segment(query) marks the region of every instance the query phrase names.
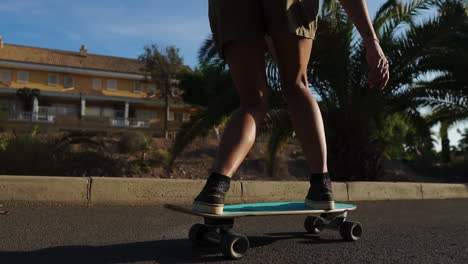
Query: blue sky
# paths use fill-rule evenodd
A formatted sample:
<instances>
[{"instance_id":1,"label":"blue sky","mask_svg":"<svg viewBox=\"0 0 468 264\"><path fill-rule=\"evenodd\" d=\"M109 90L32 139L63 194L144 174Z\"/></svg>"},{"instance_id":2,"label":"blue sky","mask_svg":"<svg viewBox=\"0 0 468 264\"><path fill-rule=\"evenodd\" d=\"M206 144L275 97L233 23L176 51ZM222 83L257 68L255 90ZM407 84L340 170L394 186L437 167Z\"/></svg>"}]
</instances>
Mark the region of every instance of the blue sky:
<instances>
[{"instance_id":1,"label":"blue sky","mask_svg":"<svg viewBox=\"0 0 468 264\"><path fill-rule=\"evenodd\" d=\"M0 7L1 26L0 33L7 43L67 50L79 50L81 44L86 44L90 53L135 58L142 53L143 46L153 42L162 45L175 45L179 48L186 64L192 66L196 65L197 50L210 31L207 15L208 0L53 0L2 0ZM376 8L384 1L378 0L368 1L371 14L375 12Z\"/></svg>"},{"instance_id":2,"label":"blue sky","mask_svg":"<svg viewBox=\"0 0 468 264\"><path fill-rule=\"evenodd\" d=\"M208 0L60 0L1 0L0 9L0 34L4 39L5 43L74 51L78 51L82 44L87 45L89 53L122 57L136 58L141 54L144 45L154 43L162 46L173 45L178 47L185 63L193 68L197 63L197 52L202 42L210 32L207 14ZM372 17L384 0L367 0L369 11ZM449 133L452 143L458 142L459 136L453 128Z\"/></svg>"}]
</instances>

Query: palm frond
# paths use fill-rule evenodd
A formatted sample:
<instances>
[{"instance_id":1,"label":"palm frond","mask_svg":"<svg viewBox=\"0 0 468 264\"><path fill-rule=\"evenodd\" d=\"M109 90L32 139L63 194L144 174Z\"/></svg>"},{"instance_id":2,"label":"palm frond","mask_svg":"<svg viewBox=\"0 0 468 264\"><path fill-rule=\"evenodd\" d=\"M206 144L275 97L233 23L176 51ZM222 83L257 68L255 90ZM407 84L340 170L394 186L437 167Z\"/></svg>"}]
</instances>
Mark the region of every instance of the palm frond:
<instances>
[{"instance_id":1,"label":"palm frond","mask_svg":"<svg viewBox=\"0 0 468 264\"><path fill-rule=\"evenodd\" d=\"M379 9L376 13L376 14L373 21L373 25L374 29L376 32L380 40L380 38L379 34L381 31L382 26L388 21L394 17L395 11L394 13L395 8L398 4L398 0L387 0Z\"/></svg>"},{"instance_id":2,"label":"palm frond","mask_svg":"<svg viewBox=\"0 0 468 264\"><path fill-rule=\"evenodd\" d=\"M215 99L203 110L193 116L190 121L182 125L182 126L178 132L170 150L171 155L170 164L171 169L175 160L189 144L198 137L205 137L213 127L221 124L225 121L227 117L231 115L234 110L238 108L239 102L237 94L233 93L233 89L226 89L226 91Z\"/></svg>"},{"instance_id":3,"label":"palm frond","mask_svg":"<svg viewBox=\"0 0 468 264\"><path fill-rule=\"evenodd\" d=\"M200 65L209 64L219 64L224 66L225 64L224 60L221 59L218 54L212 34L210 34L204 41L198 52L198 61Z\"/></svg>"},{"instance_id":4,"label":"palm frond","mask_svg":"<svg viewBox=\"0 0 468 264\"><path fill-rule=\"evenodd\" d=\"M386 11L387 18L383 20L384 16L378 19L379 26L376 32L382 40L393 38L398 28L406 24L410 26L414 26L414 19L418 16L423 12L428 10L437 4L441 4L442 0L414 0L403 3L400 1L391 4L391 10Z\"/></svg>"}]
</instances>

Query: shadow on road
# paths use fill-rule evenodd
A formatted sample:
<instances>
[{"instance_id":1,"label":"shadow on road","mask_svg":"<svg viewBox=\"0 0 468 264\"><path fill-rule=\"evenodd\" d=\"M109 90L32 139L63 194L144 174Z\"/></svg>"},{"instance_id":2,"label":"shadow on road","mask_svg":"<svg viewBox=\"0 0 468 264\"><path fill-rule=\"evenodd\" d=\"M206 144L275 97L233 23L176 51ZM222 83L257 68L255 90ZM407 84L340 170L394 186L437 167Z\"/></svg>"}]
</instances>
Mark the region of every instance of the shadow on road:
<instances>
[{"instance_id":1,"label":"shadow on road","mask_svg":"<svg viewBox=\"0 0 468 264\"><path fill-rule=\"evenodd\" d=\"M273 238L278 237L282 237L282 239L303 238L308 238L305 240L298 241L298 243L305 244L327 244L334 243L332 244L341 243L347 243L345 240L341 239L327 239L319 237L321 236L308 234L307 232L283 232L279 233L271 233L265 234Z\"/></svg>"},{"instance_id":2,"label":"shadow on road","mask_svg":"<svg viewBox=\"0 0 468 264\"><path fill-rule=\"evenodd\" d=\"M141 261L156 261L159 263L185 263L208 262L223 261L224 259L216 246L206 247L194 247L191 242L186 239L178 239L176 240L165 240L142 242L129 243L100 246L64 246L54 247L30 251L20 251L0 252L0 263L6 263L10 264L19 263L46 263L50 264L77 263L97 264L98 263L129 263ZM251 248L259 248L273 243L280 240L303 238L311 238L311 236L305 237L303 232L295 233L273 233L262 236L249 237ZM320 241L313 238L315 243L330 243L326 240Z\"/></svg>"}]
</instances>

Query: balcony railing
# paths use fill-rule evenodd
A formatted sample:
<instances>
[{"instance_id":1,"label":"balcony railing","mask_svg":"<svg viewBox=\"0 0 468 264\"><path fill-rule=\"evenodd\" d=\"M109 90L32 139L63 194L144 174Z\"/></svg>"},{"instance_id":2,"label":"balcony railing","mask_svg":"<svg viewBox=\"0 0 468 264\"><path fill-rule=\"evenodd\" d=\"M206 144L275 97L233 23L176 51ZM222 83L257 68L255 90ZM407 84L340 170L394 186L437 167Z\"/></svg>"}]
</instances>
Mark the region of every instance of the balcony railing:
<instances>
[{"instance_id":1,"label":"balcony railing","mask_svg":"<svg viewBox=\"0 0 468 264\"><path fill-rule=\"evenodd\" d=\"M144 120L133 118L126 118L128 119L122 118L111 118L110 123L111 126L118 127L126 127L145 128L149 128L150 126L149 120Z\"/></svg>"},{"instance_id":2,"label":"balcony railing","mask_svg":"<svg viewBox=\"0 0 468 264\"><path fill-rule=\"evenodd\" d=\"M19 112L10 112L9 116L9 120L18 121L33 122L37 122L54 123L55 121L55 114L50 114L47 112L36 112L38 113L21 111Z\"/></svg>"}]
</instances>

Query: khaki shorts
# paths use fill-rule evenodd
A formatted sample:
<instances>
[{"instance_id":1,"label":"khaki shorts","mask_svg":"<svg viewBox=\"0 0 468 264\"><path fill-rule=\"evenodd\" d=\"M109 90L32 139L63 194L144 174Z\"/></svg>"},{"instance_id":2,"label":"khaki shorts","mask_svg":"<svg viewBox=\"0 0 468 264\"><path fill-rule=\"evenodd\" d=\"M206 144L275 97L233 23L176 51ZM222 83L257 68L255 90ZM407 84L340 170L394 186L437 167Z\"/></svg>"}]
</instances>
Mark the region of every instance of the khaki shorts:
<instances>
[{"instance_id":1,"label":"khaki shorts","mask_svg":"<svg viewBox=\"0 0 468 264\"><path fill-rule=\"evenodd\" d=\"M209 15L210 25L217 50L221 58L224 58L223 49L223 45L229 41L261 35L271 35L285 33L293 34L307 38L314 39L317 26L317 17L319 9L319 0L209 0Z\"/></svg>"}]
</instances>

